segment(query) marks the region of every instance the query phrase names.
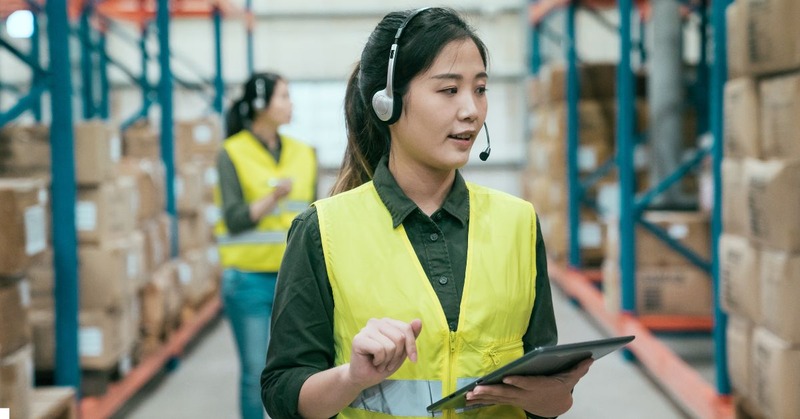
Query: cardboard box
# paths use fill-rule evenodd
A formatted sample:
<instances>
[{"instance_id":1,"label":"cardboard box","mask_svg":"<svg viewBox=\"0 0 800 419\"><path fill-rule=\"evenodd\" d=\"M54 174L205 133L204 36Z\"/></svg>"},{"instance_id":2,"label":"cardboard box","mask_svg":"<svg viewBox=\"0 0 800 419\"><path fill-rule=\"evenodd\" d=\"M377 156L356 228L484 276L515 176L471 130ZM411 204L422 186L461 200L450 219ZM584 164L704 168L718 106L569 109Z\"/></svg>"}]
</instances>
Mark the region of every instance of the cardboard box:
<instances>
[{"instance_id":1,"label":"cardboard box","mask_svg":"<svg viewBox=\"0 0 800 419\"><path fill-rule=\"evenodd\" d=\"M19 176L42 175L48 176L51 172L50 128L43 125L30 125L8 124L0 128L0 173L9 176Z\"/></svg>"},{"instance_id":2,"label":"cardboard box","mask_svg":"<svg viewBox=\"0 0 800 419\"><path fill-rule=\"evenodd\" d=\"M132 347L130 310L126 308L119 311L80 311L79 316L78 340L80 361L82 370L107 370L113 367L122 360ZM35 353L35 367L37 371L48 371L54 369L55 348L54 316L52 312L40 310L31 311L31 317L34 331Z\"/></svg>"},{"instance_id":3,"label":"cardboard box","mask_svg":"<svg viewBox=\"0 0 800 419\"><path fill-rule=\"evenodd\" d=\"M800 392L800 348L794 347L764 328L758 327L754 330L752 355L753 359L751 373L753 379L752 388L756 406L766 417L774 419L790 419L798 417L796 412L800 412L800 400L797 396Z\"/></svg>"},{"instance_id":4,"label":"cardboard box","mask_svg":"<svg viewBox=\"0 0 800 419\"><path fill-rule=\"evenodd\" d=\"M182 302L178 285L178 265L173 261L162 265L154 272L150 280L142 289L140 294L141 304L141 329L143 338L154 337L162 340L176 327Z\"/></svg>"},{"instance_id":5,"label":"cardboard box","mask_svg":"<svg viewBox=\"0 0 800 419\"><path fill-rule=\"evenodd\" d=\"M728 316L728 322L726 331L727 357L730 382L736 394L745 399L750 399L753 391L751 387L752 380L751 373L752 354L751 353L754 324L747 318L735 315Z\"/></svg>"},{"instance_id":6,"label":"cardboard box","mask_svg":"<svg viewBox=\"0 0 800 419\"><path fill-rule=\"evenodd\" d=\"M755 323L759 323L762 317L761 304L761 282L759 278L761 269L759 256L760 252L756 247L752 246L748 239L730 234L724 234L720 237L719 246L720 284L721 289L720 296L720 301L723 308L729 314L736 314L747 318Z\"/></svg>"},{"instance_id":7,"label":"cardboard box","mask_svg":"<svg viewBox=\"0 0 800 419\"><path fill-rule=\"evenodd\" d=\"M183 305L193 308L198 308L207 298L214 289L214 283L211 276L211 266L208 260L205 247L185 253L178 262L178 286L182 295Z\"/></svg>"},{"instance_id":8,"label":"cardboard box","mask_svg":"<svg viewBox=\"0 0 800 419\"><path fill-rule=\"evenodd\" d=\"M727 48L728 74L730 80L748 76L747 53L747 36L743 21L741 2L735 1L730 3L726 10L727 32Z\"/></svg>"},{"instance_id":9,"label":"cardboard box","mask_svg":"<svg viewBox=\"0 0 800 419\"><path fill-rule=\"evenodd\" d=\"M800 201L800 160L778 160L762 161L747 159L745 163L745 177L749 215L749 231L751 238L762 245L767 249L780 250L792 252L800 252L800 219L797 215Z\"/></svg>"},{"instance_id":10,"label":"cardboard box","mask_svg":"<svg viewBox=\"0 0 800 419\"><path fill-rule=\"evenodd\" d=\"M43 309L54 310L54 294L55 274L53 262L53 249L49 249L35 259L25 275L30 285L31 303L31 309Z\"/></svg>"},{"instance_id":11,"label":"cardboard box","mask_svg":"<svg viewBox=\"0 0 800 419\"><path fill-rule=\"evenodd\" d=\"M203 170L200 164L192 162L188 162L180 164L177 174L174 180L174 188L178 211L182 214L196 214L200 211L205 193L205 182Z\"/></svg>"},{"instance_id":12,"label":"cardboard box","mask_svg":"<svg viewBox=\"0 0 800 419\"><path fill-rule=\"evenodd\" d=\"M0 407L9 408L13 418L28 418L30 414L30 408L33 389L32 347L28 345L7 356L0 359Z\"/></svg>"},{"instance_id":13,"label":"cardboard box","mask_svg":"<svg viewBox=\"0 0 800 419\"><path fill-rule=\"evenodd\" d=\"M0 225L0 276L17 276L23 273L28 267L33 259L48 248L48 217L46 209L48 197L45 181L29 178L1 178L0 183L0 217L3 221Z\"/></svg>"},{"instance_id":14,"label":"cardboard box","mask_svg":"<svg viewBox=\"0 0 800 419\"><path fill-rule=\"evenodd\" d=\"M724 93L724 151L725 157L734 157L741 158L746 157L761 158L761 145L759 91L755 80L751 78L739 78L726 82Z\"/></svg>"},{"instance_id":15,"label":"cardboard box","mask_svg":"<svg viewBox=\"0 0 800 419\"><path fill-rule=\"evenodd\" d=\"M0 287L0 358L7 356L28 344L31 340L31 333L27 315L27 312L30 305L30 284L25 280L21 280L12 285Z\"/></svg>"},{"instance_id":16,"label":"cardboard box","mask_svg":"<svg viewBox=\"0 0 800 419\"><path fill-rule=\"evenodd\" d=\"M709 215L701 212L646 211L643 218L647 221L661 228L669 236L694 252L703 259L710 260L710 230ZM669 267L690 265L689 261L643 227L637 226L635 239L637 267L653 267L662 266ZM619 228L616 220L610 220L608 228L608 257L615 258L619 253Z\"/></svg>"},{"instance_id":17,"label":"cardboard box","mask_svg":"<svg viewBox=\"0 0 800 419\"><path fill-rule=\"evenodd\" d=\"M760 274L761 300L760 304L763 315L763 325L778 336L791 344L800 346L800 305L800 255L784 252L767 250L761 253Z\"/></svg>"},{"instance_id":18,"label":"cardboard box","mask_svg":"<svg viewBox=\"0 0 800 419\"><path fill-rule=\"evenodd\" d=\"M763 75L800 68L800 27L796 23L797 16L800 16L800 3L794 0L737 0L738 7L729 15L734 19L728 22L729 34L733 34L732 57L737 57L741 52L735 49L744 47L742 72L749 75ZM737 68L740 64L736 58L733 65Z\"/></svg>"},{"instance_id":19,"label":"cardboard box","mask_svg":"<svg viewBox=\"0 0 800 419\"><path fill-rule=\"evenodd\" d=\"M636 275L636 301L637 313L641 315L671 315L706 316L711 314L712 301L711 280L706 273L692 266L676 266L672 267L662 267L638 268ZM619 311L621 306L620 275L618 265L607 258L603 266L603 289L606 305L610 310Z\"/></svg>"},{"instance_id":20,"label":"cardboard box","mask_svg":"<svg viewBox=\"0 0 800 419\"><path fill-rule=\"evenodd\" d=\"M221 147L223 134L220 124L218 119L213 117L198 118L200 119L181 121L177 122L176 131L176 159L179 164L187 162L199 160L209 162L214 162Z\"/></svg>"},{"instance_id":21,"label":"cardboard box","mask_svg":"<svg viewBox=\"0 0 800 419\"><path fill-rule=\"evenodd\" d=\"M587 98L596 99L613 99L616 95L616 86L617 72L616 63L591 63L578 65L578 73L581 99ZM536 90L531 93L534 101L538 103L545 102L549 103L567 100L566 83L568 69L564 63L553 63L542 68L539 74L539 82L530 86ZM645 74L635 73L635 89L637 96L646 96L647 82Z\"/></svg>"},{"instance_id":22,"label":"cardboard box","mask_svg":"<svg viewBox=\"0 0 800 419\"><path fill-rule=\"evenodd\" d=\"M102 245L84 244L79 248L80 268L80 307L82 311L120 310L125 303L135 295L136 288L141 282L143 264L141 254L136 252L134 241L129 238L122 238L104 242Z\"/></svg>"},{"instance_id":23,"label":"cardboard box","mask_svg":"<svg viewBox=\"0 0 800 419\"><path fill-rule=\"evenodd\" d=\"M122 145L116 131L104 122L99 120L92 120L77 123L74 128L75 132L75 147L76 181L83 185L95 185L112 179L116 176L117 166L122 154Z\"/></svg>"},{"instance_id":24,"label":"cardboard box","mask_svg":"<svg viewBox=\"0 0 800 419\"><path fill-rule=\"evenodd\" d=\"M138 210L136 219L140 222L154 217L165 210L166 189L165 176L165 168L163 164L160 160L154 160L131 158L126 157L121 160L119 165L119 169L122 175L133 177L136 181L138 193L138 201L137 205Z\"/></svg>"},{"instance_id":25,"label":"cardboard box","mask_svg":"<svg viewBox=\"0 0 800 419\"><path fill-rule=\"evenodd\" d=\"M724 158L721 164L722 188L722 225L725 232L745 237L749 237L750 215L747 200L747 190L745 181L744 164L743 160L731 158Z\"/></svg>"},{"instance_id":26,"label":"cardboard box","mask_svg":"<svg viewBox=\"0 0 800 419\"><path fill-rule=\"evenodd\" d=\"M80 243L99 243L125 236L132 231L133 217L130 213L129 201L125 194L124 190L121 190L117 182L111 181L92 187L85 187L79 188L76 206L76 225Z\"/></svg>"},{"instance_id":27,"label":"cardboard box","mask_svg":"<svg viewBox=\"0 0 800 419\"><path fill-rule=\"evenodd\" d=\"M125 156L143 159L154 160L161 160L161 143L160 134L147 121L141 120L131 125L123 134L123 151Z\"/></svg>"},{"instance_id":28,"label":"cardboard box","mask_svg":"<svg viewBox=\"0 0 800 419\"><path fill-rule=\"evenodd\" d=\"M800 73L763 80L760 85L761 99L761 121L763 146L763 154L766 159L800 159ZM754 117L747 118L743 115L743 120L750 120Z\"/></svg>"}]
</instances>

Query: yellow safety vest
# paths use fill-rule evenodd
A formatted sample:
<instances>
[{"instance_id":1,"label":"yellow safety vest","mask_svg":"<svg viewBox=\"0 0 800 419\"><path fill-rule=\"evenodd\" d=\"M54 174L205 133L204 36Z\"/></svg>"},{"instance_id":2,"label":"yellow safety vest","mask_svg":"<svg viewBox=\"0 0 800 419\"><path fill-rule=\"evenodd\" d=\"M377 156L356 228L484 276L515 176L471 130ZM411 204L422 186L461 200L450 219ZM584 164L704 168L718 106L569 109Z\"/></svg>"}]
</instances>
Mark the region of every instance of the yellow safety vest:
<instances>
[{"instance_id":1,"label":"yellow safety vest","mask_svg":"<svg viewBox=\"0 0 800 419\"><path fill-rule=\"evenodd\" d=\"M370 182L350 191L316 202L323 250L334 300L335 364L340 365L350 362L352 338L366 325L368 319L388 317L408 322L416 318L422 319L423 328L418 339L418 363L406 361L400 369L381 384L366 390L347 408L338 414L340 418L431 417L425 407L471 381L523 355L522 338L527 329L535 298L536 225L534 208L528 203L506 194L468 183L470 212L466 273L457 332L451 332L437 296L418 259L402 225L393 230L392 217L378 196L374 183ZM526 418L523 410L509 406L491 406L443 412L445 417Z\"/></svg>"},{"instance_id":2,"label":"yellow safety vest","mask_svg":"<svg viewBox=\"0 0 800 419\"><path fill-rule=\"evenodd\" d=\"M292 191L280 201L273 212L263 217L254 229L236 234L229 234L223 216L216 226L215 231L220 252L221 263L223 267L255 272L277 272L285 250L287 232L294 218L308 207L313 200L315 195L317 172L316 156L313 148L289 137L281 135L282 146L280 159L277 163L274 158L251 132L243 130L225 141L224 147L236 170L242 190L244 201L249 204L273 192L276 181L283 178L291 178L293 182ZM218 185L215 197L218 207L222 207Z\"/></svg>"}]
</instances>

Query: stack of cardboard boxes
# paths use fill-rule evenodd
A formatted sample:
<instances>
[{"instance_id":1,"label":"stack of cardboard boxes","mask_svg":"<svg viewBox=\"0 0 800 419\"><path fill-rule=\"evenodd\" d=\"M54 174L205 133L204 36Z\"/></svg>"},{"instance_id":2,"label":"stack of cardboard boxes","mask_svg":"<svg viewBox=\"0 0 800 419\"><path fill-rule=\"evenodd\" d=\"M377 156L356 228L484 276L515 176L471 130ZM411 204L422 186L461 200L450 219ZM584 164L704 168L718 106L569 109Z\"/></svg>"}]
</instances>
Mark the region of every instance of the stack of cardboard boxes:
<instances>
[{"instance_id":1,"label":"stack of cardboard boxes","mask_svg":"<svg viewBox=\"0 0 800 419\"><path fill-rule=\"evenodd\" d=\"M46 175L49 170L49 144L47 128L37 127L7 126L0 133L0 143L4 149L0 153L0 172L7 177L0 178L0 237L0 406L9 408L14 417L29 418L34 397L33 386L33 343L29 314L32 298L31 284L28 280L32 266L45 255L49 247L49 218L47 214L49 202L48 183Z\"/></svg>"},{"instance_id":2,"label":"stack of cardboard boxes","mask_svg":"<svg viewBox=\"0 0 800 419\"><path fill-rule=\"evenodd\" d=\"M730 315L727 334L730 376L741 412L755 417L794 418L800 410L800 402L795 396L800 390L800 307L800 219L797 212L800 207L800 28L795 21L800 12L800 3L793 0L738 0L728 8L728 30L729 80L725 89L725 156L722 169L723 187L723 234L720 244L720 258L723 308Z\"/></svg>"},{"instance_id":3,"label":"stack of cardboard boxes","mask_svg":"<svg viewBox=\"0 0 800 419\"><path fill-rule=\"evenodd\" d=\"M567 143L566 67L556 64L544 68L539 76L531 81L530 90L532 133L528 151L528 165L523 175L525 197L533 203L539 215L541 227L550 257L556 260L565 260L568 252L569 225L567 208L568 204ZM608 64L582 65L579 69L581 92L578 108L580 122L579 133L578 166L581 174L586 174L596 170L608 160L613 157L616 119L615 90L616 66ZM586 264L599 264L603 257L605 236L602 222L596 213L586 210L581 215L580 245L582 258ZM597 194L597 188L587 191L587 197L592 200Z\"/></svg>"}]
</instances>

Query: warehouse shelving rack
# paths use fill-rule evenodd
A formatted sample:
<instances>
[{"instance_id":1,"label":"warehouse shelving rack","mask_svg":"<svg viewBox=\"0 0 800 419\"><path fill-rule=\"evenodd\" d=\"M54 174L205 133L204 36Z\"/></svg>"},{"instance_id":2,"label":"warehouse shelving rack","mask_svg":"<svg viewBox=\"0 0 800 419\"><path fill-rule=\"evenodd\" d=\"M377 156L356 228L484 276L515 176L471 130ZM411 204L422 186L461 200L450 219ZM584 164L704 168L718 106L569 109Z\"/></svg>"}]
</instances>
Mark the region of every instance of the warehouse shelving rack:
<instances>
[{"instance_id":1,"label":"warehouse shelving rack","mask_svg":"<svg viewBox=\"0 0 800 419\"><path fill-rule=\"evenodd\" d=\"M76 192L74 146L72 112L72 91L68 37L69 29L68 5L66 0L50 0L43 7L32 1L3 3L2 16L16 10L29 10L35 15L43 11L47 16L47 34L49 49L49 68L42 68L39 59L39 36L33 35L29 54L22 52L0 37L0 45L28 66L34 74L30 89L12 108L0 114L0 127L30 110L37 120L41 120L41 95L49 91L51 103L51 126L50 133L51 155L51 204L53 213L52 232L55 278L55 320L56 362L55 379L57 385L79 388L80 380L78 345L78 270L77 233L73 222L55 222L55 220L75 220Z\"/></svg>"},{"instance_id":2,"label":"warehouse shelving rack","mask_svg":"<svg viewBox=\"0 0 800 419\"><path fill-rule=\"evenodd\" d=\"M0 36L0 48L7 51L29 67L33 76L27 92L12 85L0 86L18 96L17 102L7 110L0 110L0 128L29 110L37 121L42 121L41 96L49 91L51 102L51 192L55 287L55 384L80 389L81 379L78 334L78 276L77 233L74 223L54 221L59 220L74 220L77 191L75 176L71 68L69 42L70 34L80 39L83 85L81 91L84 118L108 118L108 90L107 65L114 65L143 87L144 109L154 103L145 71L140 78L108 54L105 47L106 37L112 18L155 20L159 35L161 76L157 103L162 107L162 157L167 168L167 212L175 218L172 98L173 80L169 42L170 17L212 17L216 43L216 74L212 83L216 92L212 105L215 112L222 113L224 88L222 76L221 45L221 27L223 14L234 16L238 13L224 0L160 0L156 2L76 0L49 0L43 6L33 0L4 0L0 6L0 19L17 10L30 10L35 16L30 52L23 51ZM159 350L133 369L122 381L112 384L104 396L81 399L80 409L82 419L110 418L118 410L165 366L176 365L180 356L193 337L219 314L221 307L219 298L214 296L200 309L194 319L181 327ZM41 66L37 13L47 15L47 33L50 57L48 69ZM173 221L172 256L177 254L177 227ZM96 16L99 32L96 42L92 21ZM100 78L99 92L94 92L93 77ZM70 28L70 20L79 22L77 28ZM248 30L252 42L252 18ZM105 11L107 15L99 15L98 9ZM134 3L139 11L129 8Z\"/></svg>"},{"instance_id":3,"label":"warehouse shelving rack","mask_svg":"<svg viewBox=\"0 0 800 419\"><path fill-rule=\"evenodd\" d=\"M722 155L722 94L727 72L725 13L729 0L716 0L710 5L711 21L707 16L709 5L705 0L690 3L682 0L689 10L699 14L701 37L700 69L695 94L698 118L709 119L698 124L699 130L711 129L712 144L703 146L673 173L652 189L635 197L633 154L636 141L634 110L634 82L631 55L633 45L631 20L633 0L540 0L530 2L529 16L532 27L531 48L531 69L535 75L541 66L541 37L548 29L544 19L555 9L565 8L565 30L562 37L567 65L567 131L570 245L568 266L551 265L551 274L554 280L611 334L634 334L638 337L630 346L631 352L665 389L688 411L700 418L733 418L730 396L725 335L727 319L719 306L719 265L717 249L721 228L721 186L720 166ZM602 296L593 282L597 272L582 270L578 235L580 207L584 201L583 192L598 174L590 175L588 180L580 180L577 168L579 83L577 65L575 15L581 5L590 9L617 7L620 13L619 34L621 55L617 76L617 161L601 165L601 174L615 164L619 173L620 193L619 235L620 239L621 312L612 312L606 309ZM663 316L636 316L635 311L635 227L638 223L696 266L711 274L713 285L713 318ZM711 220L711 261L706 261L669 237L663 230L643 220L641 215L650 202L701 162L711 157L714 190ZM654 335L659 332L701 332L710 330L713 336L715 360L716 388L708 384L696 371L677 356ZM713 30L713 62L708 73L707 39L706 35L709 25ZM646 58L642 31L637 45L642 63ZM650 13L649 6L645 1L637 1L637 6L643 17Z\"/></svg>"}]
</instances>

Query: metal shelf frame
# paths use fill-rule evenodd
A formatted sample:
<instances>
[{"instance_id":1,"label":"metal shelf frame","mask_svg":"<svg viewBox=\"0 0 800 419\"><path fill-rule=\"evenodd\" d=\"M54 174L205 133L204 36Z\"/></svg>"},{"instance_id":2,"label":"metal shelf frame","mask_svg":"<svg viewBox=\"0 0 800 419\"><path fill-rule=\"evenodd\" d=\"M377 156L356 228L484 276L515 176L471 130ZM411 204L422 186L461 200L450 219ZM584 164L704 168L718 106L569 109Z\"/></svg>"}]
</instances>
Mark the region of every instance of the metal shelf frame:
<instances>
[{"instance_id":1,"label":"metal shelf frame","mask_svg":"<svg viewBox=\"0 0 800 419\"><path fill-rule=\"evenodd\" d=\"M724 396L730 394L725 337L727 318L720 308L718 244L721 228L721 184L720 167L722 156L723 125L722 120L722 93L727 74L725 9L731 0L718 0L709 5L707 0L680 2L688 6L687 10L699 16L701 50L699 59L697 80L691 93L698 119L698 134L711 131L711 144L703 144L672 174L646 192L635 195L634 149L638 141L638 135L635 131L635 86L631 52L638 50L642 64L648 55L644 45L644 30L641 24L638 42L632 38L633 0L617 0L616 5L620 14L619 26L602 20L601 25L618 30L621 52L617 70L617 149L614 164L618 170L620 186L620 211L619 216L621 307L623 314L636 318L635 282L636 262L635 230L637 225L661 240L697 267L710 274L713 282L713 322L701 322L711 326L714 344L717 395ZM703 162L711 159L714 191L711 219L711 260L706 260L673 239L662 229L642 218L644 211L654 199ZM580 218L580 207L587 204L584 193L588 184L608 169L608 161L599 171L581 179L578 172L577 150L579 145L578 130L579 125L578 104L580 96L576 45L575 14L579 7L578 2L566 0L560 6L565 9L564 52L567 65L567 158L569 197L568 201L570 234L569 268L581 269L579 240ZM540 11L538 20L531 20L531 71L537 75L542 64L540 43L547 14ZM660 322L662 327L673 323L684 330L699 322L676 318L674 322ZM643 16L649 13L646 4L638 2ZM532 0L530 16L539 1ZM600 18L595 8L590 15ZM709 56L709 51L713 51L713 61Z\"/></svg>"},{"instance_id":2,"label":"metal shelf frame","mask_svg":"<svg viewBox=\"0 0 800 419\"><path fill-rule=\"evenodd\" d=\"M79 291L77 230L73 223L54 220L74 220L77 195L72 98L74 92L71 76L70 34L80 41L82 117L86 119L98 117L104 119L109 118L109 97L108 66L115 66L142 88L143 106L136 118L146 115L151 104L161 105L161 156L166 167L166 209L172 219L172 233L171 253L174 258L178 253L177 216L174 187L175 167L174 160L173 82L192 89L193 84L176 78L171 69L172 61L177 60L169 48L170 0L158 0L154 21L143 26L143 36L137 42L143 54L141 77L108 54L106 47L107 33L114 28L112 20L97 15L99 0L48 0L43 7L33 0L26 0L18 5L34 13L34 31L30 41L30 51L23 51L0 36L0 48L7 51L31 69L32 77L28 91L12 85L0 84L1 88L18 96L16 103L7 110L0 110L0 128L26 112L31 112L37 122L42 120L41 95L49 91L51 102L51 173L52 235L54 256L55 346L55 384L81 389L81 378L78 333ZM215 43L215 74L212 80L203 79L203 84L214 88L214 96L209 102L215 112L222 113L224 90L222 67L222 9L215 2L211 12ZM151 59L145 43L151 24L156 26L159 46L158 61L161 71L160 80L155 87L147 80L147 66ZM39 14L46 14L49 61L49 68L43 68L40 59ZM180 339L182 343L196 333L199 324L193 324ZM218 304L207 307L204 323L219 310ZM175 356L174 344L170 342L166 351ZM119 394L114 394L114 403L120 403ZM73 28L70 23L71 18L78 23ZM141 380L144 373L139 372L136 380ZM249 59L252 64L252 50Z\"/></svg>"},{"instance_id":3,"label":"metal shelf frame","mask_svg":"<svg viewBox=\"0 0 800 419\"><path fill-rule=\"evenodd\" d=\"M79 388L81 379L79 367L78 328L78 273L77 232L73 222L55 222L55 220L75 220L76 191L72 106L72 90L70 64L68 4L66 0L48 0L43 9L33 2L27 2L34 15L43 12L47 14L47 35L49 48L49 69L42 68L39 59L39 35L32 37L30 54L24 54L0 37L0 45L30 67L33 74L30 90L9 110L0 114L0 127L30 110L36 120L41 120L41 95L49 90L52 110L50 136L51 158L51 202L53 215L51 222L54 258L55 336L55 380L57 385ZM35 19L34 34L38 33L39 20Z\"/></svg>"}]
</instances>

